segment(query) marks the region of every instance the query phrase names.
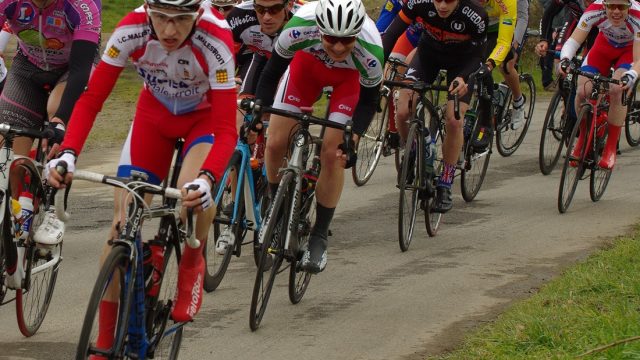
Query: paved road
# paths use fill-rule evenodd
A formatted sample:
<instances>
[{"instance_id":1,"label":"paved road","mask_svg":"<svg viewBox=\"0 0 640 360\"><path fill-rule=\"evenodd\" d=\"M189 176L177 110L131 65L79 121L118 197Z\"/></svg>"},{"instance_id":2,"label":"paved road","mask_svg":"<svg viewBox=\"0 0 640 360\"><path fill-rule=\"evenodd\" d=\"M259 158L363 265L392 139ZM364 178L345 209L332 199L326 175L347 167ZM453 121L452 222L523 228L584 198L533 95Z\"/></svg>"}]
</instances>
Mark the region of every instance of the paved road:
<instances>
[{"instance_id":1,"label":"paved road","mask_svg":"<svg viewBox=\"0 0 640 360\"><path fill-rule=\"evenodd\" d=\"M569 213L559 216L556 205L559 170L546 177L539 174L537 162L539 135L547 100L540 100L537 109L537 117L522 148L510 158L492 157L488 178L474 203L465 204L456 189L454 209L448 214L437 238L428 238L420 217L415 238L409 252L401 253L397 244L397 197L391 158L385 160L368 185L357 189L348 181L333 227L327 271L313 278L303 301L297 305L289 304L284 276L277 283L261 328L253 334L248 325L250 299L255 269L250 256L233 259L229 272L218 290L205 296L203 307L195 322L187 328L181 359L283 359L303 356L308 359L419 359L454 347L466 331L492 318L516 299L527 297L564 268L588 255L590 251L606 244L611 236L629 232L638 219L640 161L635 151L623 145L623 152L604 198L595 205L589 200L587 183L581 183ZM76 185L72 201L73 221L65 238L65 258L49 313L39 333L31 339L23 339L18 331L12 303L0 309L0 359L70 359L73 355L89 293L97 273L96 259L110 220L110 190ZM94 170L109 171L118 151L87 154L82 160Z\"/></svg>"}]
</instances>

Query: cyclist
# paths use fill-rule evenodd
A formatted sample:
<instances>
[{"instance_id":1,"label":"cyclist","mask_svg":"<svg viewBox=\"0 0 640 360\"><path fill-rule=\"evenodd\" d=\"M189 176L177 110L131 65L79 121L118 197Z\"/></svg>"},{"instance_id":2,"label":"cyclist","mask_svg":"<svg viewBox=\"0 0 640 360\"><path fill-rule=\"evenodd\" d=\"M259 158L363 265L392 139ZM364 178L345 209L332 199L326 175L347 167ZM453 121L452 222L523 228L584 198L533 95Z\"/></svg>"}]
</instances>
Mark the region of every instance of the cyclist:
<instances>
[{"instance_id":1,"label":"cyclist","mask_svg":"<svg viewBox=\"0 0 640 360\"><path fill-rule=\"evenodd\" d=\"M235 0L211 0L212 7L222 14L223 17L227 18L233 9L235 5L239 3L239 1Z\"/></svg>"},{"instance_id":2,"label":"cyclist","mask_svg":"<svg viewBox=\"0 0 640 360\"><path fill-rule=\"evenodd\" d=\"M175 303L171 315L174 320L180 322L191 320L201 307L204 267L202 249L206 244L208 231L215 213L211 190L222 173L236 145L237 133L234 124L236 101L232 36L227 24L219 13L200 0L146 0L144 4L125 16L116 28L108 43L104 53L90 80L88 88L77 102L59 158L50 161L47 166L49 180L53 186L64 186L63 179L54 167L62 159L69 164L64 183L71 182L76 161L98 113L130 57L144 83L138 101L134 120L122 152L117 174L122 177L129 177L133 171L142 171L148 175L150 183L160 184L169 171L176 141L180 138L185 139L184 160L177 184L185 188L195 185L197 191L183 192L182 207L193 207L198 214L196 225L196 236L201 242L200 249L185 247L180 263ZM115 290L100 306L100 332L97 347L109 348L113 341L113 328L118 305ZM110 239L114 239L125 212L124 198L120 192L116 197ZM104 249L104 257L109 252L110 246L108 241Z\"/></svg>"},{"instance_id":3,"label":"cyclist","mask_svg":"<svg viewBox=\"0 0 640 360\"><path fill-rule=\"evenodd\" d=\"M50 156L55 152L63 138L66 124L76 101L85 87L97 52L101 29L100 1L94 0L78 1L66 0L6 0L0 2L0 23L4 24L5 29L15 34L18 42L18 48L7 77L5 86L0 97L0 112L3 122L32 129L42 129L46 121L55 134L50 145L53 145ZM55 244L60 240L64 231L63 224L51 213L47 213L40 228L34 233L34 240L47 244ZM14 139L13 149L16 155L28 156L34 140L25 136ZM15 273L15 254L11 253L14 247L8 246L8 273L16 275L7 277L8 285L12 288L18 287L20 275ZM11 177L20 175L16 171Z\"/></svg>"},{"instance_id":4,"label":"cyclist","mask_svg":"<svg viewBox=\"0 0 640 360\"><path fill-rule=\"evenodd\" d=\"M565 70L569 62L575 55L577 51L588 36L591 29L596 26L600 31L591 49L583 61L581 70L609 76L611 68L615 69L611 78L619 79L624 78L629 82L623 86L611 84L609 88L608 135L602 155L598 165L606 169L612 169L615 164L617 144L625 119L627 108L621 102L622 92L632 88L638 76L640 69L640 6L637 2L629 0L596 0L584 12L576 28L569 39L565 42L561 52L561 75L566 75ZM577 110L591 90L591 84L588 78L579 75L575 105ZM584 145L586 129L581 129L576 145L572 154L578 157Z\"/></svg>"},{"instance_id":5,"label":"cyclist","mask_svg":"<svg viewBox=\"0 0 640 360\"><path fill-rule=\"evenodd\" d=\"M447 105L446 135L443 145L443 154L444 164L441 176L436 189L436 200L435 211L446 212L452 208L451 189L459 153L463 143L462 121L455 119L453 95L457 93L460 97L460 113L464 114L468 106L471 95L467 85L468 77L482 63L488 23L487 12L473 0L409 0L389 27L383 38L386 58L397 38L413 20L421 23L424 31L417 48L417 52L411 61L407 73L409 79L433 82L441 69L446 69L450 93ZM406 139L408 129L407 122L411 110L408 106L410 99L415 96L412 90L399 90L396 119L396 124L402 138Z\"/></svg>"},{"instance_id":6,"label":"cyclist","mask_svg":"<svg viewBox=\"0 0 640 360\"><path fill-rule=\"evenodd\" d=\"M383 66L381 39L373 21L368 17L360 0L321 0L304 4L288 23L277 40L271 56L261 76L255 97L269 106L276 96L275 107L288 110L299 111L301 107L313 105L324 86L333 86L329 119L343 124L353 117L355 133L361 134L366 130L376 110ZM321 171L317 184L316 195L317 199L316 220L311 232L308 249L304 253L301 265L308 272L317 273L325 269L327 259L328 229L340 197L344 181L344 167L351 167L355 159L355 155L346 164L347 156L339 148L343 135L342 131L328 128L323 139L321 158ZM278 170L286 153L290 133L296 122L287 118L271 115L265 162L272 195L278 187ZM278 81L285 74L279 86Z\"/></svg>"}]
</instances>

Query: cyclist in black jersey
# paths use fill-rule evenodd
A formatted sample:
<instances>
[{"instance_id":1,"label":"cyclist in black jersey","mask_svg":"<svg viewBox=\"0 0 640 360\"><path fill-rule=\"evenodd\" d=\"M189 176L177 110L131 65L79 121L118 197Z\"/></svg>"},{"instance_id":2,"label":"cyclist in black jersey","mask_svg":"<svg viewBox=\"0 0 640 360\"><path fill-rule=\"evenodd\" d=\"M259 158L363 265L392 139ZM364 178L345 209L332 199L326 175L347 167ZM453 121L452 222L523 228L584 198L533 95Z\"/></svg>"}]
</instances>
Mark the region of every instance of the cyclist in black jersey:
<instances>
[{"instance_id":1,"label":"cyclist in black jersey","mask_svg":"<svg viewBox=\"0 0 640 360\"><path fill-rule=\"evenodd\" d=\"M410 62L407 77L411 79L424 81L428 83L433 82L441 69L447 70L447 80L449 84L449 100L447 104L446 137L443 144L444 167L436 189L436 200L435 211L446 213L452 208L451 189L459 153L463 143L463 122L455 119L453 108L453 94L460 95L460 113L464 114L468 107L472 92L467 84L469 75L483 64L488 18L486 11L477 2L470 0L409 0L390 25L383 37L385 55L387 59L397 39L412 21L422 24L424 31L419 41L416 54ZM410 90L400 90L396 111L396 122L400 136L405 139L408 131L407 121L412 109L408 108L409 100L416 94ZM415 106L415 101L410 102Z\"/></svg>"}]
</instances>

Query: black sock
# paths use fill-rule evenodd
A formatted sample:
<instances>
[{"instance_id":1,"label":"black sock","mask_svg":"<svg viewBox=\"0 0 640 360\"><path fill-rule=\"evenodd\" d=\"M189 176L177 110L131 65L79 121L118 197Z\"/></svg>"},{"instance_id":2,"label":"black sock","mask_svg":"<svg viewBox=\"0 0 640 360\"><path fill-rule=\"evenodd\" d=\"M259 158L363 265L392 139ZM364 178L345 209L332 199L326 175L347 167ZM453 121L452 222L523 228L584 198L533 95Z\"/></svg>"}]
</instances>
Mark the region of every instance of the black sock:
<instances>
[{"instance_id":1,"label":"black sock","mask_svg":"<svg viewBox=\"0 0 640 360\"><path fill-rule=\"evenodd\" d=\"M316 221L311 231L311 235L319 235L325 239L327 238L330 224L336 208L329 208L325 207L319 203L317 203L316 210Z\"/></svg>"}]
</instances>

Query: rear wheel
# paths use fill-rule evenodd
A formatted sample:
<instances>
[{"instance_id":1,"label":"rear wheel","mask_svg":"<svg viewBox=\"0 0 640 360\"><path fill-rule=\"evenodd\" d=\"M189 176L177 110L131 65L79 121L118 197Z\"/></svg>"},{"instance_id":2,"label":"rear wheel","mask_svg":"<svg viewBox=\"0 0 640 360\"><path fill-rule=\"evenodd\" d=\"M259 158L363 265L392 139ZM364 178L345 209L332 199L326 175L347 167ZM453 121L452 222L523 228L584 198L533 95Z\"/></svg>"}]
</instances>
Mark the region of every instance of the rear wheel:
<instances>
[{"instance_id":1,"label":"rear wheel","mask_svg":"<svg viewBox=\"0 0 640 360\"><path fill-rule=\"evenodd\" d=\"M129 257L130 253L129 249L123 246L115 246L109 254L102 267L95 284L90 298L83 324L77 349L76 360L85 360L91 355L100 355L106 358L124 358L124 335L127 330L127 325L131 303L133 299L133 285L126 289L125 274L131 265ZM113 333L102 333L98 338L98 331L99 321L104 321L113 324ZM106 298L108 286L112 288L109 293L116 292L120 296L114 301ZM109 307L116 313L113 318L107 316ZM119 341L114 342L114 338Z\"/></svg>"},{"instance_id":2,"label":"rear wheel","mask_svg":"<svg viewBox=\"0 0 640 360\"><path fill-rule=\"evenodd\" d=\"M607 139L607 131L605 131L603 136L596 139L596 156L594 156L594 162L591 170L590 179L590 197L593 202L599 201L604 193L605 191L611 176L611 169L602 168L597 165L601 157L601 154ZM606 123L599 126L604 126L606 129ZM596 131L597 134L599 131Z\"/></svg>"},{"instance_id":3,"label":"rear wheel","mask_svg":"<svg viewBox=\"0 0 640 360\"><path fill-rule=\"evenodd\" d=\"M546 114L542 130L539 151L539 164L542 174L549 175L556 165L560 157L564 143L563 136L565 129L567 113L565 109L565 103L561 90L559 90L553 96Z\"/></svg>"},{"instance_id":4,"label":"rear wheel","mask_svg":"<svg viewBox=\"0 0 640 360\"><path fill-rule=\"evenodd\" d=\"M352 168L352 177L356 186L361 186L367 183L373 174L376 168L382 153L385 135L389 119L389 115L388 96L380 96L379 112L376 113L366 132L360 138L357 148L358 157L357 162Z\"/></svg>"},{"instance_id":5,"label":"rear wheel","mask_svg":"<svg viewBox=\"0 0 640 360\"><path fill-rule=\"evenodd\" d=\"M581 151L576 154L578 156L573 156L573 150L576 145L580 128L586 129L590 129L590 124L592 120L592 114L590 105L583 105L578 114L578 118L569 137L563 169L560 181L558 199L558 209L561 214L566 212L573 198L578 182L581 178L584 171L586 152L588 144L583 145Z\"/></svg>"},{"instance_id":6,"label":"rear wheel","mask_svg":"<svg viewBox=\"0 0 640 360\"><path fill-rule=\"evenodd\" d=\"M412 123L407 136L398 186L400 190L398 223L399 239L399 244L402 251L407 251L412 240L419 200L418 192L420 177L418 171L420 168L418 163L421 159L423 151L421 146L424 140L419 140L418 123Z\"/></svg>"},{"instance_id":7,"label":"rear wheel","mask_svg":"<svg viewBox=\"0 0 640 360\"><path fill-rule=\"evenodd\" d=\"M503 156L510 156L517 150L522 143L532 120L536 97L535 85L532 77L528 74L520 74L520 86L522 93L526 100L524 114L524 124L516 130L511 128L511 121L503 118L502 123L507 125L496 132L496 146L499 153ZM508 116L512 116L513 110L512 94L507 104L509 111L504 112Z\"/></svg>"},{"instance_id":8,"label":"rear wheel","mask_svg":"<svg viewBox=\"0 0 640 360\"><path fill-rule=\"evenodd\" d=\"M463 199L467 202L472 201L478 193L485 178L491 154L491 150L492 144L490 143L485 151L481 153L475 153L470 145L468 147L465 156L465 162L464 167L461 172L461 190ZM484 110L478 110L478 119L482 119L483 113Z\"/></svg>"},{"instance_id":9,"label":"rear wheel","mask_svg":"<svg viewBox=\"0 0 640 360\"><path fill-rule=\"evenodd\" d=\"M296 304L300 302L305 293L311 278L311 274L300 269L300 262L304 252L308 247L310 233L315 221L316 213L316 201L315 192L310 195L304 197L304 202L300 209L301 219L298 225L298 244L291 262L289 278L289 298L292 303Z\"/></svg>"},{"instance_id":10,"label":"rear wheel","mask_svg":"<svg viewBox=\"0 0 640 360\"><path fill-rule=\"evenodd\" d=\"M640 145L640 97L638 93L638 83L636 82L633 92L629 101L627 113L625 120L625 136L629 145L633 147Z\"/></svg>"}]
</instances>

